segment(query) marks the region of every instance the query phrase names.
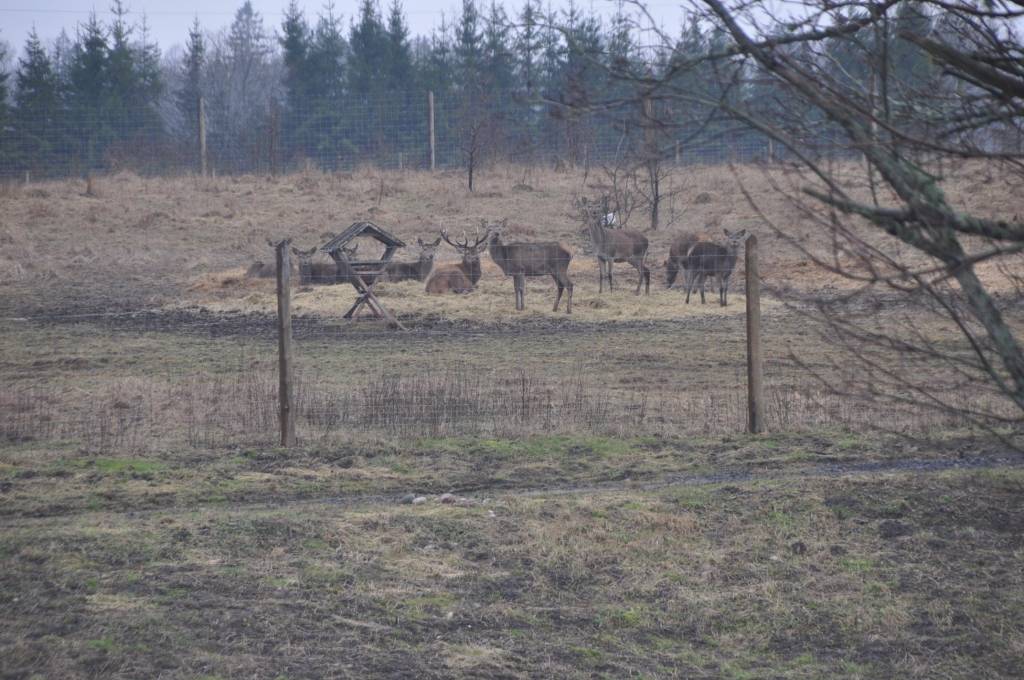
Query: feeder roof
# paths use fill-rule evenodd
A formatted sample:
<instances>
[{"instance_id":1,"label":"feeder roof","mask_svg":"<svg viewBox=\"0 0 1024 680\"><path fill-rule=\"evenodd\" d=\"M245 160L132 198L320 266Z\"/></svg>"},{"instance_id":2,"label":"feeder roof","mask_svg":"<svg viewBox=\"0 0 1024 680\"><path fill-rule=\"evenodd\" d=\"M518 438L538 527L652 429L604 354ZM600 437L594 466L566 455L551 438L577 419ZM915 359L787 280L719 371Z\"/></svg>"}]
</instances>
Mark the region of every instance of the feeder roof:
<instances>
[{"instance_id":1,"label":"feeder roof","mask_svg":"<svg viewBox=\"0 0 1024 680\"><path fill-rule=\"evenodd\" d=\"M328 254L337 250L354 239L364 235L373 237L388 247L393 248L405 247L405 243L385 230L370 221L360 221L354 223L346 230L333 238L321 247L321 251Z\"/></svg>"}]
</instances>

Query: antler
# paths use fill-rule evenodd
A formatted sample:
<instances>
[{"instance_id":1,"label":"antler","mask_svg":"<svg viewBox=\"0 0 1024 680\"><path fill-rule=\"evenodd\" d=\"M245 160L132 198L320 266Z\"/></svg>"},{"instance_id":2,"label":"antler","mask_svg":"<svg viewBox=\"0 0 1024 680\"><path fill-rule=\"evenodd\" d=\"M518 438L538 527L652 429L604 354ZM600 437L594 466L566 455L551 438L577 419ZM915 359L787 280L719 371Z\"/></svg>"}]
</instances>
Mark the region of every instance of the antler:
<instances>
[{"instance_id":1,"label":"antler","mask_svg":"<svg viewBox=\"0 0 1024 680\"><path fill-rule=\"evenodd\" d=\"M441 237L450 245L457 250L461 250L460 251L468 249L468 237L461 243L454 242L449 239L447 229L441 229Z\"/></svg>"},{"instance_id":2,"label":"antler","mask_svg":"<svg viewBox=\"0 0 1024 680\"><path fill-rule=\"evenodd\" d=\"M476 230L476 235L474 244L471 248L475 249L488 240L490 229L486 222L482 221L485 227L483 235L481 237L479 229Z\"/></svg>"}]
</instances>

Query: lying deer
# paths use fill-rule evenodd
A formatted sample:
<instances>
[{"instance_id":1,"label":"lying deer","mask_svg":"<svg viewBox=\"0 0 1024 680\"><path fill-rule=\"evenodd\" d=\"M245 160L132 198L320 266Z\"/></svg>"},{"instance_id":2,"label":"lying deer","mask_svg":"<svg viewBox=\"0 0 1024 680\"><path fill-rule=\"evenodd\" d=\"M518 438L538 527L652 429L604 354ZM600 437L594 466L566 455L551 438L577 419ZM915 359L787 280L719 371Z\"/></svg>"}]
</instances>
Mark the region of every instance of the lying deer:
<instances>
[{"instance_id":1,"label":"lying deer","mask_svg":"<svg viewBox=\"0 0 1024 680\"><path fill-rule=\"evenodd\" d=\"M387 281L396 282L409 280L424 281L428 279L433 268L435 255L441 241L440 237L431 243L426 243L421 239L417 237L417 244L419 248L419 259L415 262L390 262L385 269Z\"/></svg>"},{"instance_id":2,"label":"lying deer","mask_svg":"<svg viewBox=\"0 0 1024 680\"><path fill-rule=\"evenodd\" d=\"M671 243L669 256L665 263L666 269L666 287L671 288L674 284L679 273L684 272L684 285L689 286L689 274L687 268L687 256L692 248L700 241L697 236L685 233L678 235Z\"/></svg>"},{"instance_id":3,"label":"lying deer","mask_svg":"<svg viewBox=\"0 0 1024 680\"><path fill-rule=\"evenodd\" d=\"M436 267L426 283L426 292L430 294L441 294L450 292L464 294L472 291L482 275L480 263L480 255L486 249L487 233L480 237L471 245L465 234L462 242L452 242L448 237L446 230L442 230L441 237L458 252L462 255L462 262L455 264L447 264Z\"/></svg>"},{"instance_id":4,"label":"lying deer","mask_svg":"<svg viewBox=\"0 0 1024 680\"><path fill-rule=\"evenodd\" d=\"M700 285L701 303L705 304L704 288L705 280L713 276L718 282L720 304L726 307L729 281L736 264L739 247L746 237L746 230L731 232L724 230L727 240L725 246L713 243L699 242L691 248L686 258L687 282L687 293L686 302L689 303L690 294L695 284Z\"/></svg>"},{"instance_id":5,"label":"lying deer","mask_svg":"<svg viewBox=\"0 0 1024 680\"><path fill-rule=\"evenodd\" d=\"M568 275L568 269L572 256L570 252L558 242L520 242L504 244L500 237L507 224L507 220L503 220L499 223L488 227L488 247L491 258L502 270L505 275L513 277L517 310L525 310L525 277L551 275L557 285L557 294L553 310L557 312L564 289L568 290L566 313L571 315L572 305L573 283Z\"/></svg>"},{"instance_id":6,"label":"lying deer","mask_svg":"<svg viewBox=\"0 0 1024 680\"><path fill-rule=\"evenodd\" d=\"M320 284L335 284L339 283L337 264L333 262L313 262L312 259L319 247L314 247L305 251L292 247L291 251L298 258L299 284L305 286ZM347 259L354 257L358 249L358 243L350 248L341 247Z\"/></svg>"},{"instance_id":7,"label":"lying deer","mask_svg":"<svg viewBox=\"0 0 1024 680\"><path fill-rule=\"evenodd\" d=\"M645 263L649 245L648 239L638 232L612 228L617 222L615 213L607 210L607 197L603 204L596 208L584 198L579 203L581 213L586 223L599 265L599 293L603 292L603 282L606 277L609 284L609 290L613 291L613 280L612 275L613 263L628 262L638 271L638 281L635 294L640 295L641 284L645 285L645 292L649 295L650 279L650 272Z\"/></svg>"}]
</instances>

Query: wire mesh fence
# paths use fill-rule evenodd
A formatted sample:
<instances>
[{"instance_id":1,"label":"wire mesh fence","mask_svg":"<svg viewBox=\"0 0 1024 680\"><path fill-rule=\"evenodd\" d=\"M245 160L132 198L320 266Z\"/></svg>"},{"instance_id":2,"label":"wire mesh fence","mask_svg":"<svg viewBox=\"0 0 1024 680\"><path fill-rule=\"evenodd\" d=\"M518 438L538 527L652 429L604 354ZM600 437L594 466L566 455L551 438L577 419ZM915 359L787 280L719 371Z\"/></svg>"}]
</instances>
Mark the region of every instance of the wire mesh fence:
<instances>
[{"instance_id":1,"label":"wire mesh fence","mask_svg":"<svg viewBox=\"0 0 1024 680\"><path fill-rule=\"evenodd\" d=\"M727 371L720 387L683 391L676 385L646 384L611 390L598 366L583 360L562 376L532 368L487 369L467 362L414 371L400 371L382 365L363 378L340 385L321 376L308 365L297 373L295 384L298 438L301 444L338 442L360 437L408 439L412 437L483 437L514 438L542 434L592 434L633 437L731 434L741 429L747 404L741 369ZM208 449L275 444L278 437L278 383L272 362L239 356L240 371L225 373L206 372L106 380L85 395L43 384L19 386L0 393L0 441L7 445L66 445L90 452L156 452L179 448ZM768 376L767 428L786 432L819 431L823 428L872 428L910 433L969 426L968 395L963 395L964 413L943 413L918 406L893 407L892 403L840 395L809 379L796 383L781 373Z\"/></svg>"},{"instance_id":2,"label":"wire mesh fence","mask_svg":"<svg viewBox=\"0 0 1024 680\"><path fill-rule=\"evenodd\" d=\"M492 92L479 99L416 90L343 100L334 107L291 108L273 102L265 110L240 112L204 99L201 126L198 100L193 114L184 114L175 107L164 107L161 115L132 116L81 112L31 121L31 125L9 125L0 129L0 176L54 178L128 169L147 176L201 172L204 148L208 172L222 174L287 172L312 167L332 172L370 165L382 168L458 168L495 161L549 165L613 164L655 158L680 164L760 161L776 158L782 153L769 139L753 131L724 126L683 124L685 117L668 110L647 121L637 106L629 104L599 111L569 111L552 104L523 98L512 92Z\"/></svg>"}]
</instances>

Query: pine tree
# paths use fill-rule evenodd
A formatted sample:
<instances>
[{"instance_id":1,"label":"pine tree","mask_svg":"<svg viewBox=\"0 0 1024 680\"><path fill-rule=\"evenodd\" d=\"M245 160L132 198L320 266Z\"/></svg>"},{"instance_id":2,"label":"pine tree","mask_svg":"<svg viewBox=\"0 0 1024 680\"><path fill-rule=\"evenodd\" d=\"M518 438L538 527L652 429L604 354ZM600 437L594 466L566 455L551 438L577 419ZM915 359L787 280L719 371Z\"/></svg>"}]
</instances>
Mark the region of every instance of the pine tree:
<instances>
[{"instance_id":1,"label":"pine tree","mask_svg":"<svg viewBox=\"0 0 1024 680\"><path fill-rule=\"evenodd\" d=\"M430 90L439 96L450 91L454 85L455 71L454 55L452 47L451 27L442 13L441 27L432 31L429 42L429 46L418 66L420 73L421 82Z\"/></svg>"},{"instance_id":2,"label":"pine tree","mask_svg":"<svg viewBox=\"0 0 1024 680\"><path fill-rule=\"evenodd\" d=\"M8 102L9 92L8 85L8 81L10 74L7 69L7 64L9 56L9 49L6 42L0 41L0 136L2 136L7 127L9 111Z\"/></svg>"},{"instance_id":3,"label":"pine tree","mask_svg":"<svg viewBox=\"0 0 1024 680\"><path fill-rule=\"evenodd\" d=\"M332 3L327 3L326 13L319 16L309 51L309 72L305 80L309 89L310 100L331 107L340 107L344 96L345 80L345 64L348 46L342 33L340 17L335 16Z\"/></svg>"},{"instance_id":4,"label":"pine tree","mask_svg":"<svg viewBox=\"0 0 1024 680\"><path fill-rule=\"evenodd\" d=\"M74 44L66 32L63 28L54 42L51 61L53 69L57 79L61 96L65 96L70 87L70 77L71 65L74 53Z\"/></svg>"},{"instance_id":5,"label":"pine tree","mask_svg":"<svg viewBox=\"0 0 1024 680\"><path fill-rule=\"evenodd\" d=\"M177 105L182 117L186 134L190 140L197 135L198 123L198 100L204 94L203 83L203 71L206 59L206 46L197 15L189 31L185 54L181 62L182 80L182 86L176 96Z\"/></svg>"},{"instance_id":6,"label":"pine tree","mask_svg":"<svg viewBox=\"0 0 1024 680\"><path fill-rule=\"evenodd\" d=\"M540 16L539 6L534 6L534 0L526 0L519 16L519 28L515 40L516 74L520 91L528 97L536 96L538 83L537 65L542 47L539 24Z\"/></svg>"},{"instance_id":7,"label":"pine tree","mask_svg":"<svg viewBox=\"0 0 1024 680\"><path fill-rule=\"evenodd\" d=\"M401 0L392 0L389 12L387 31L388 48L389 52L388 57L387 81L389 89L399 92L408 92L413 82L413 69L412 56L409 38L409 31L404 15Z\"/></svg>"},{"instance_id":8,"label":"pine tree","mask_svg":"<svg viewBox=\"0 0 1024 680\"><path fill-rule=\"evenodd\" d=\"M929 86L935 73L931 58L916 45L900 37L900 34L911 34L926 38L932 31L933 21L920 3L913 0L905 0L897 5L895 19L890 29L892 40L889 51L892 73L900 91L899 95L890 92L891 96L899 96L902 101L913 98L913 92Z\"/></svg>"},{"instance_id":9,"label":"pine tree","mask_svg":"<svg viewBox=\"0 0 1024 680\"><path fill-rule=\"evenodd\" d=\"M271 50L261 15L253 9L250 0L245 0L236 13L227 37L227 47L231 68L231 83L228 110L232 120L243 127L250 127L254 120L263 113L257 110L256 102L264 97L254 89L259 86L259 76L265 65Z\"/></svg>"},{"instance_id":10,"label":"pine tree","mask_svg":"<svg viewBox=\"0 0 1024 680\"><path fill-rule=\"evenodd\" d=\"M349 87L353 94L366 95L378 92L382 87L382 77L387 57L387 41L382 23L378 4L373 0L362 0L360 7L358 21L350 26L350 57L348 71Z\"/></svg>"},{"instance_id":11,"label":"pine tree","mask_svg":"<svg viewBox=\"0 0 1024 680\"><path fill-rule=\"evenodd\" d=\"M456 33L455 53L458 63L460 85L465 90L477 90L481 84L481 67L483 55L482 42L482 34L479 27L480 19L474 0L463 0L461 13Z\"/></svg>"},{"instance_id":12,"label":"pine tree","mask_svg":"<svg viewBox=\"0 0 1024 680\"><path fill-rule=\"evenodd\" d=\"M294 111L299 110L307 94L309 73L308 56L311 38L309 26L302 11L295 0L291 0L284 14L279 41L283 54L282 54L285 71L284 82L289 107Z\"/></svg>"},{"instance_id":13,"label":"pine tree","mask_svg":"<svg viewBox=\"0 0 1024 680\"><path fill-rule=\"evenodd\" d=\"M18 154L26 167L45 167L52 157L59 132L56 128L60 120L61 110L57 77L53 70L52 63L34 28L26 41L24 57L20 58L16 78L16 89L14 100L13 122L18 142Z\"/></svg>"},{"instance_id":14,"label":"pine tree","mask_svg":"<svg viewBox=\"0 0 1024 680\"><path fill-rule=\"evenodd\" d=\"M106 33L93 13L86 24L80 27L76 42L73 47L70 65L67 97L69 112L68 136L76 146L75 153L79 161L87 168L93 167L98 161L105 145L111 139L111 131L106 115L106 104L109 98L109 52Z\"/></svg>"},{"instance_id":15,"label":"pine tree","mask_svg":"<svg viewBox=\"0 0 1024 680\"><path fill-rule=\"evenodd\" d=\"M514 56L511 50L511 29L504 8L492 0L488 15L485 21L483 36L483 67L484 79L487 86L503 93L511 90L513 86L515 77L514 68Z\"/></svg>"},{"instance_id":16,"label":"pine tree","mask_svg":"<svg viewBox=\"0 0 1024 680\"><path fill-rule=\"evenodd\" d=\"M136 78L137 73L133 51L130 44L131 28L126 21L127 11L121 0L113 0L112 12L115 16L110 28L110 43L107 59L106 80L108 101L106 102L115 130L123 130L130 117L130 111L139 87Z\"/></svg>"},{"instance_id":17,"label":"pine tree","mask_svg":"<svg viewBox=\"0 0 1024 680\"><path fill-rule=\"evenodd\" d=\"M540 53L537 65L537 87L540 94L546 97L557 98L561 86L560 77L564 67L566 51L560 31L556 27L560 22L556 12L552 10L542 16L538 42Z\"/></svg>"}]
</instances>

